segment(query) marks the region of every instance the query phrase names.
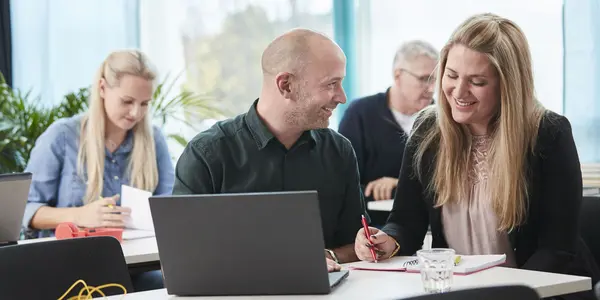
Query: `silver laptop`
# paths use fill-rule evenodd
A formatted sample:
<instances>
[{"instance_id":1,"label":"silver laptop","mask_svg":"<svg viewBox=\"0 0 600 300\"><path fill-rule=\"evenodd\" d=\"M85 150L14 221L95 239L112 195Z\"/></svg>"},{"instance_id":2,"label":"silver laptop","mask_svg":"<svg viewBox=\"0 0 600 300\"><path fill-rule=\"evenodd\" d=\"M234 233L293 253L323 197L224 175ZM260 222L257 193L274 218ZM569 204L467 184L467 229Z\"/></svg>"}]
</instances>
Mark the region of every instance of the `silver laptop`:
<instances>
[{"instance_id":1,"label":"silver laptop","mask_svg":"<svg viewBox=\"0 0 600 300\"><path fill-rule=\"evenodd\" d=\"M324 244L317 191L171 196L152 196L149 200L167 294L185 296L228 295L282 295L305 294L327 294L348 275L348 271L328 273L325 261Z\"/></svg>"},{"instance_id":2,"label":"silver laptop","mask_svg":"<svg viewBox=\"0 0 600 300\"><path fill-rule=\"evenodd\" d=\"M23 220L25 210L32 178L32 173L12 173L10 174L0 174L0 246L9 243L14 243L19 240L21 229L21 224Z\"/></svg>"}]
</instances>

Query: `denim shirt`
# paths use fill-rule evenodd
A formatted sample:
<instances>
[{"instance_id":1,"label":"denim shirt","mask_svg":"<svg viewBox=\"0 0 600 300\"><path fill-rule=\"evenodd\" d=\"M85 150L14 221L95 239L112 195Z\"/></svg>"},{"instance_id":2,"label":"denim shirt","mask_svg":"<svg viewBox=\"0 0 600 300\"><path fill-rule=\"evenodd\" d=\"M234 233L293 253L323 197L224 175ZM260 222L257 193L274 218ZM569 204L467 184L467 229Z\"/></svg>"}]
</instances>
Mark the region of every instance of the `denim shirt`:
<instances>
[{"instance_id":1,"label":"denim shirt","mask_svg":"<svg viewBox=\"0 0 600 300\"><path fill-rule=\"evenodd\" d=\"M78 174L77 167L81 115L58 120L49 126L45 132L40 136L31 152L29 161L25 171L32 173L32 181L22 225L24 229L29 228L30 221L39 208L43 206L58 207L76 207L83 206L83 199L86 189L86 184ZM123 142L115 152L111 153L107 150L104 165L103 187L101 197L110 197L121 193L121 185L129 185L129 179L127 175L127 165L133 146L133 138L130 130ZM165 138L157 127L153 127L159 179L158 185L152 194L157 195L171 194L174 181L174 169ZM45 236L52 235L52 232L40 232L37 236Z\"/></svg>"}]
</instances>

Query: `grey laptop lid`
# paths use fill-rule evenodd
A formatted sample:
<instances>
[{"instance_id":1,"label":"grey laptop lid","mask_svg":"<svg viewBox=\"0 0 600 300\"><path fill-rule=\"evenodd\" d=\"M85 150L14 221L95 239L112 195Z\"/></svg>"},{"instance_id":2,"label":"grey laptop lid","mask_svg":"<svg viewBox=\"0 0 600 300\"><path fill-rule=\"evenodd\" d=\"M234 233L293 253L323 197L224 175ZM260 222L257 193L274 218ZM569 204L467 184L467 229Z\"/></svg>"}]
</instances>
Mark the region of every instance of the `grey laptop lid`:
<instances>
[{"instance_id":1,"label":"grey laptop lid","mask_svg":"<svg viewBox=\"0 0 600 300\"><path fill-rule=\"evenodd\" d=\"M0 245L9 242L16 242L20 238L21 227L27 202L32 177L32 173L13 173L9 174L0 174Z\"/></svg>"},{"instance_id":2,"label":"grey laptop lid","mask_svg":"<svg viewBox=\"0 0 600 300\"><path fill-rule=\"evenodd\" d=\"M348 275L347 271L328 274L325 262L324 245L317 191L290 192L176 196L156 196L149 199L166 289L169 294L189 296L196 295L273 295L296 294L325 294L331 292L331 286L335 285Z\"/></svg>"}]
</instances>

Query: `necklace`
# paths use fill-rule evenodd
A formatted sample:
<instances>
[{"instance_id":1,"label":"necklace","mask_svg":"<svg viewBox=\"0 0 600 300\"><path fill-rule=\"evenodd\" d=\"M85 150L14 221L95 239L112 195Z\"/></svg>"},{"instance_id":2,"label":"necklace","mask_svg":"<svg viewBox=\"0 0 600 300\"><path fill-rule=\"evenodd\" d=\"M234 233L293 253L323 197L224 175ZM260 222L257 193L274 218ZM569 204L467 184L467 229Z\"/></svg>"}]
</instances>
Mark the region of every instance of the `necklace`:
<instances>
[{"instance_id":1,"label":"necklace","mask_svg":"<svg viewBox=\"0 0 600 300\"><path fill-rule=\"evenodd\" d=\"M111 140L107 139L105 140L106 144L106 145L110 152L113 152L118 147L117 143L116 143Z\"/></svg>"}]
</instances>

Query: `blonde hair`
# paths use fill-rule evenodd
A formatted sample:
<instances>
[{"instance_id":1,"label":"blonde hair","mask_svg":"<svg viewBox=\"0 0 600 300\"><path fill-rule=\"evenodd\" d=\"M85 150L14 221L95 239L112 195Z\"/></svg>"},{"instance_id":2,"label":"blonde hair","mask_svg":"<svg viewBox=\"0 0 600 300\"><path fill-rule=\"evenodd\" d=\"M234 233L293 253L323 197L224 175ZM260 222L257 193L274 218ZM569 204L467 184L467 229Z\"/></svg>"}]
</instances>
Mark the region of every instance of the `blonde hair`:
<instances>
[{"instance_id":1,"label":"blonde hair","mask_svg":"<svg viewBox=\"0 0 600 300\"><path fill-rule=\"evenodd\" d=\"M535 97L532 63L527 40L520 28L511 21L493 14L486 13L473 16L464 21L453 33L449 41L442 50L438 68L437 87L440 97L436 107L424 111L421 120L435 118L436 122L430 130L424 133L422 143L416 148L414 165L417 175L422 178L421 164L423 155L431 146L436 146L436 165L433 171L433 179L427 189L437 195L436 202L437 208L447 203L466 201L468 193L468 176L472 135L466 126L455 122L452 117L450 104L442 91L442 80L449 51L453 45L459 44L486 55L496 70L499 80L500 105L490 124L490 135L492 140L488 154L489 164L489 175L488 190L494 210L498 218L498 229L510 231L523 222L526 215L527 205L527 156L533 152L538 133L538 127L545 110ZM422 120L417 126L424 124Z\"/></svg>"},{"instance_id":2,"label":"blonde hair","mask_svg":"<svg viewBox=\"0 0 600 300\"><path fill-rule=\"evenodd\" d=\"M108 56L97 71L90 93L89 111L82 117L80 140L78 156L78 174L88 183L84 199L84 205L100 198L103 187L103 180L105 156L105 132L106 114L104 106L104 100L100 94L100 82L103 78L109 87L118 86L122 77L126 75L137 76L154 82L156 75L151 69L149 61L145 55L139 51L133 50L114 51ZM129 176L131 185L141 189L153 192L158 183L158 171L153 133L150 117L146 114L133 128L133 148L129 159L127 171Z\"/></svg>"}]
</instances>

